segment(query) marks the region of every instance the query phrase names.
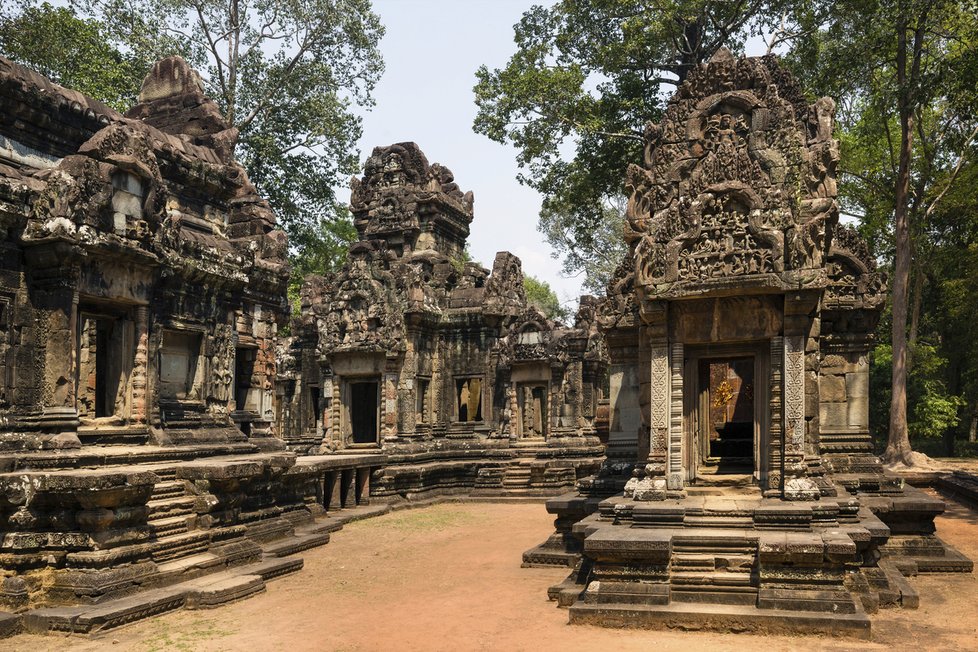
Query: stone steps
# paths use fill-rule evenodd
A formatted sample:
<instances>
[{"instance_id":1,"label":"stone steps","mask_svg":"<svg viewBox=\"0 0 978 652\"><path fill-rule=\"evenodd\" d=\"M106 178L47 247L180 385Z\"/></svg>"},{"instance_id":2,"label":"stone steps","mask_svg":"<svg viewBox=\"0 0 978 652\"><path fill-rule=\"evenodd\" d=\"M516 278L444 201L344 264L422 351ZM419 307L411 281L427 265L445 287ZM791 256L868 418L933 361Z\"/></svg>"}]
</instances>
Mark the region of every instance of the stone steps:
<instances>
[{"instance_id":1,"label":"stone steps","mask_svg":"<svg viewBox=\"0 0 978 652\"><path fill-rule=\"evenodd\" d=\"M266 556L275 557L283 557L295 554L311 548L327 544L330 539L330 535L326 533L309 533L285 538L262 546L262 551Z\"/></svg>"},{"instance_id":2,"label":"stone steps","mask_svg":"<svg viewBox=\"0 0 978 652\"><path fill-rule=\"evenodd\" d=\"M224 560L219 556L209 552L204 552L178 558L158 564L159 582L163 584L170 584L182 578L190 578L208 572L224 564Z\"/></svg>"},{"instance_id":3,"label":"stone steps","mask_svg":"<svg viewBox=\"0 0 978 652\"><path fill-rule=\"evenodd\" d=\"M146 503L149 510L149 519L151 522L162 518L177 516L188 516L194 514L194 510L196 499L192 496L182 496L178 496L151 500Z\"/></svg>"},{"instance_id":4,"label":"stone steps","mask_svg":"<svg viewBox=\"0 0 978 652\"><path fill-rule=\"evenodd\" d=\"M745 587L753 585L749 570L745 572L725 571L704 572L700 571L671 571L670 576L670 583L674 585L686 585L685 589L690 585L711 586L730 586Z\"/></svg>"},{"instance_id":5,"label":"stone steps","mask_svg":"<svg viewBox=\"0 0 978 652\"><path fill-rule=\"evenodd\" d=\"M156 483L150 500L160 500L186 496L186 486L183 481L175 480L169 480Z\"/></svg>"},{"instance_id":6,"label":"stone steps","mask_svg":"<svg viewBox=\"0 0 978 652\"><path fill-rule=\"evenodd\" d=\"M794 634L844 636L868 639L870 635L870 618L860 609L851 614L763 609L747 605L690 603L677 601L664 605L632 604L596 604L577 601L569 609L570 624L587 624L611 627L636 627L648 629L660 629L731 631L748 633Z\"/></svg>"},{"instance_id":7,"label":"stone steps","mask_svg":"<svg viewBox=\"0 0 978 652\"><path fill-rule=\"evenodd\" d=\"M188 533L195 525L195 517L181 516L166 516L159 518L152 518L147 522L152 531L159 540L174 535Z\"/></svg>"},{"instance_id":8,"label":"stone steps","mask_svg":"<svg viewBox=\"0 0 978 652\"><path fill-rule=\"evenodd\" d=\"M110 629L181 608L194 609L211 608L257 594L265 590L266 582L301 569L304 563L298 557L267 560L129 596L92 605L81 605L35 609L20 616L23 628L30 633L61 632L75 634L87 634Z\"/></svg>"},{"instance_id":9,"label":"stone steps","mask_svg":"<svg viewBox=\"0 0 978 652\"><path fill-rule=\"evenodd\" d=\"M179 558L206 552L210 545L210 535L204 531L192 531L169 536L154 543L151 556L154 562L162 562L174 560Z\"/></svg>"}]
</instances>

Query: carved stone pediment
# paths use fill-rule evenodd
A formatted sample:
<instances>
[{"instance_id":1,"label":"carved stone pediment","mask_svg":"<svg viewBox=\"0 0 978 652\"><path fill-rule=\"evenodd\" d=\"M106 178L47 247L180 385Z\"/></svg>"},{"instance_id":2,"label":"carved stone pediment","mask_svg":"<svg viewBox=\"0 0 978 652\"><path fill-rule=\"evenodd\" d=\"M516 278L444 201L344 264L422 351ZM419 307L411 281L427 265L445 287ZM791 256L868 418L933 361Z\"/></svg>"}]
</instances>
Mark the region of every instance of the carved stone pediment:
<instances>
[{"instance_id":1,"label":"carved stone pediment","mask_svg":"<svg viewBox=\"0 0 978 652\"><path fill-rule=\"evenodd\" d=\"M528 306L511 324L504 337L500 338L496 348L500 366L508 366L515 362L541 362L552 363L566 358L566 342L559 336L556 325L534 306Z\"/></svg>"},{"instance_id":2,"label":"carved stone pediment","mask_svg":"<svg viewBox=\"0 0 978 652\"><path fill-rule=\"evenodd\" d=\"M777 290L824 287L827 282L825 263L829 233L838 219L834 174L839 150L831 135L835 102L825 98L809 106L773 57L738 59L719 57L693 72L670 102L662 122L646 125L644 164L629 166L626 183L630 192L626 229L633 259L635 288L647 298L675 298L714 292L725 293L735 286Z\"/></svg>"},{"instance_id":3,"label":"carved stone pediment","mask_svg":"<svg viewBox=\"0 0 978 652\"><path fill-rule=\"evenodd\" d=\"M354 351L377 352L395 355L404 349L404 307L400 299L395 278L388 268L390 263L380 243L360 242L351 248L347 265L325 289L324 295L325 301L317 307L320 351L333 353Z\"/></svg>"},{"instance_id":4,"label":"carved stone pediment","mask_svg":"<svg viewBox=\"0 0 978 652\"><path fill-rule=\"evenodd\" d=\"M835 230L828 258L828 272L829 282L823 301L823 307L828 310L879 310L885 301L886 287L885 275L877 270L875 261L871 255L865 242L853 227L846 225L839 225Z\"/></svg>"},{"instance_id":5,"label":"carved stone pediment","mask_svg":"<svg viewBox=\"0 0 978 652\"><path fill-rule=\"evenodd\" d=\"M366 163L364 177L351 179L351 210L354 216L354 223L362 239L381 238L418 250L437 249L450 256L460 255L472 219L473 199L471 192L463 193L455 182L451 170L439 164L430 164L416 143L407 142L374 149Z\"/></svg>"}]
</instances>

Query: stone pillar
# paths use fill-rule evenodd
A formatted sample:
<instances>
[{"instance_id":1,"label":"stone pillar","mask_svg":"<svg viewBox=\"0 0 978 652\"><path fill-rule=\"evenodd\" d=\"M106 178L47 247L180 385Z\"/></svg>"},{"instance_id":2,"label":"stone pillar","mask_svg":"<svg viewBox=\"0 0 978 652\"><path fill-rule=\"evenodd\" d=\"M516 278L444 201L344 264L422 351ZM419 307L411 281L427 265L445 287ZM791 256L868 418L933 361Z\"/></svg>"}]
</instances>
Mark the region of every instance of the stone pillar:
<instances>
[{"instance_id":1,"label":"stone pillar","mask_svg":"<svg viewBox=\"0 0 978 652\"><path fill-rule=\"evenodd\" d=\"M649 416L648 451L646 471L650 476L667 476L672 473L680 471L680 465L672 466L671 405L670 401L672 388L668 335L668 317L667 304L663 302L651 302L643 305L641 315L644 322L643 334L648 348L649 364ZM677 450L681 461L681 440Z\"/></svg>"},{"instance_id":2,"label":"stone pillar","mask_svg":"<svg viewBox=\"0 0 978 652\"><path fill-rule=\"evenodd\" d=\"M784 313L785 317L783 345L783 413L784 450L783 463L783 496L790 500L810 500L818 498L820 493L816 484L809 476L806 460L806 384L805 380L807 351L812 350L812 356L817 355L816 346L808 347L809 336L812 330L812 318L818 312L819 298L818 293L801 292L786 295Z\"/></svg>"},{"instance_id":3,"label":"stone pillar","mask_svg":"<svg viewBox=\"0 0 978 652\"><path fill-rule=\"evenodd\" d=\"M784 442L783 413L783 375L784 341L782 337L772 337L770 344L770 378L768 412L769 416L767 444L768 448L766 491L768 496L780 496L782 491Z\"/></svg>"},{"instance_id":4,"label":"stone pillar","mask_svg":"<svg viewBox=\"0 0 978 652\"><path fill-rule=\"evenodd\" d=\"M77 280L79 271L77 267L57 267L34 271L34 280L36 291L35 307L39 313L38 332L45 336L42 411L38 424L43 430L56 435L58 446L76 447L81 445L77 436L78 416L76 403L77 331L78 301Z\"/></svg>"},{"instance_id":5,"label":"stone pillar","mask_svg":"<svg viewBox=\"0 0 978 652\"><path fill-rule=\"evenodd\" d=\"M398 373L389 369L381 376L380 417L380 441L396 441L398 437ZM392 366L393 362L388 360L388 367Z\"/></svg>"},{"instance_id":6,"label":"stone pillar","mask_svg":"<svg viewBox=\"0 0 978 652\"><path fill-rule=\"evenodd\" d=\"M670 407L669 424L669 472L667 480L667 488L671 491L680 491L684 488L683 447L684 424L683 419L683 396L684 348L683 343L673 343L671 349L671 377L669 403Z\"/></svg>"},{"instance_id":7,"label":"stone pillar","mask_svg":"<svg viewBox=\"0 0 978 652\"><path fill-rule=\"evenodd\" d=\"M419 390L417 378L417 357L415 335L412 331L405 339L406 347L398 385L398 435L412 437L417 434L417 408Z\"/></svg>"},{"instance_id":8,"label":"stone pillar","mask_svg":"<svg viewBox=\"0 0 978 652\"><path fill-rule=\"evenodd\" d=\"M342 473L339 471L332 471L325 474L324 488L325 492L325 506L328 511L337 510L341 508L341 477Z\"/></svg>"},{"instance_id":9,"label":"stone pillar","mask_svg":"<svg viewBox=\"0 0 978 652\"><path fill-rule=\"evenodd\" d=\"M147 403L148 369L148 339L149 335L148 328L148 306L137 306L135 310L135 348L132 373L132 409L131 416L133 423L143 425L147 424L148 407Z\"/></svg>"},{"instance_id":10,"label":"stone pillar","mask_svg":"<svg viewBox=\"0 0 978 652\"><path fill-rule=\"evenodd\" d=\"M334 406L339 404L338 398L334 399L334 385L332 375L323 374L321 378L321 395L322 399L321 410L321 414L317 415L317 419L321 420L322 426L322 445L330 446L334 438L334 433L338 433L338 429L334 424Z\"/></svg>"},{"instance_id":11,"label":"stone pillar","mask_svg":"<svg viewBox=\"0 0 978 652\"><path fill-rule=\"evenodd\" d=\"M341 503L343 508L350 508L356 506L356 497L357 475L355 469L347 469L339 472L340 480L340 492Z\"/></svg>"},{"instance_id":12,"label":"stone pillar","mask_svg":"<svg viewBox=\"0 0 978 652\"><path fill-rule=\"evenodd\" d=\"M670 427L670 393L672 384L668 345L664 339L653 343L651 347L651 372L650 439L647 472L654 475L664 475L675 470L672 466Z\"/></svg>"},{"instance_id":13,"label":"stone pillar","mask_svg":"<svg viewBox=\"0 0 978 652\"><path fill-rule=\"evenodd\" d=\"M371 468L367 467L361 467L356 469L356 501L358 505L365 505L369 504Z\"/></svg>"}]
</instances>

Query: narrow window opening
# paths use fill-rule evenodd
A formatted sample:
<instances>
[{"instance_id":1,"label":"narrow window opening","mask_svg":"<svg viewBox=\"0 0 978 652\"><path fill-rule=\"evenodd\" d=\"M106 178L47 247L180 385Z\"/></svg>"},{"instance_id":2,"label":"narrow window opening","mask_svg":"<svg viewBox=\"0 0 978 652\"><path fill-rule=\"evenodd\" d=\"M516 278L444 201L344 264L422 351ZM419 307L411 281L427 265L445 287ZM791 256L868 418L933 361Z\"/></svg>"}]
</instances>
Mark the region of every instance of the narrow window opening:
<instances>
[{"instance_id":1,"label":"narrow window opening","mask_svg":"<svg viewBox=\"0 0 978 652\"><path fill-rule=\"evenodd\" d=\"M475 422L483 420L482 411L482 382L480 377L473 377L472 378L456 379L456 404L458 419L459 422Z\"/></svg>"}]
</instances>

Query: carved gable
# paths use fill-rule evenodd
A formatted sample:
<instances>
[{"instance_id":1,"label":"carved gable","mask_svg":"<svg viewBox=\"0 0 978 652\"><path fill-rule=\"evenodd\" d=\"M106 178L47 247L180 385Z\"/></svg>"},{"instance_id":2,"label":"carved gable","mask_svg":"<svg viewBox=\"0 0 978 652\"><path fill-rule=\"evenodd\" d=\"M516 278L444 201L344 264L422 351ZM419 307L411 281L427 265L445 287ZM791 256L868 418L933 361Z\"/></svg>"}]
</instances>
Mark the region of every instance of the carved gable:
<instances>
[{"instance_id":1,"label":"carved gable","mask_svg":"<svg viewBox=\"0 0 978 652\"><path fill-rule=\"evenodd\" d=\"M777 289L824 287L827 281L824 266L828 234L837 220L834 168L838 158L837 142L831 138L834 103L825 97L810 107L772 57L735 60L722 50L712 61L693 72L671 101L661 124L646 126L644 166L629 165L626 182L631 192L626 236L632 248L636 288L649 298L665 298L727 290L733 286Z\"/></svg>"}]
</instances>

